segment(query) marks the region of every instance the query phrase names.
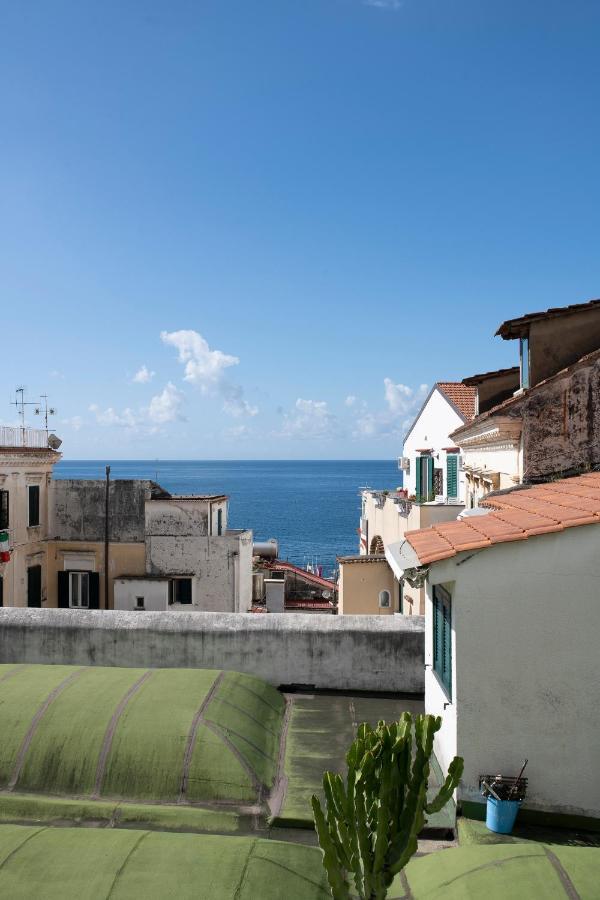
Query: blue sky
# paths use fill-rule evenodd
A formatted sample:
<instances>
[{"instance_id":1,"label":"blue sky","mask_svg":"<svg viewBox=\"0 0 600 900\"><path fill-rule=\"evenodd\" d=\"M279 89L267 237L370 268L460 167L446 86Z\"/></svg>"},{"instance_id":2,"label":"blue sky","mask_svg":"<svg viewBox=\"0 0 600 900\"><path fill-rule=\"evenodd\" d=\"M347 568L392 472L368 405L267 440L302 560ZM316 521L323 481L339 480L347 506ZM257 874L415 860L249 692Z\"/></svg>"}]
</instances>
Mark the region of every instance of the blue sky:
<instances>
[{"instance_id":1,"label":"blue sky","mask_svg":"<svg viewBox=\"0 0 600 900\"><path fill-rule=\"evenodd\" d=\"M3 334L0 422L15 421L9 405L15 385L25 383L32 398L46 391L59 410L55 424L67 458L383 458L399 454L404 426L418 406L426 385L516 363L516 346L492 337L501 320L530 311L589 299L599 295L600 6L595 2L482 2L478 0L207 0L156 2L0 2L0 260Z\"/></svg>"}]
</instances>

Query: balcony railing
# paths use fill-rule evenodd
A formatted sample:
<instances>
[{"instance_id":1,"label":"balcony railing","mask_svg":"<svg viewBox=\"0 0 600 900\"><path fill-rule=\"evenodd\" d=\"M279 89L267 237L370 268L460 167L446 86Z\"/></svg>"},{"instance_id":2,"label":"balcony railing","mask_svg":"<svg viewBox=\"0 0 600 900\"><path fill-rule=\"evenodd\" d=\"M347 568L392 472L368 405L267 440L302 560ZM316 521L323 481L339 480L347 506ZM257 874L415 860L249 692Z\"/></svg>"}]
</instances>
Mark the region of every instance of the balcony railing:
<instances>
[{"instance_id":1,"label":"balcony railing","mask_svg":"<svg viewBox=\"0 0 600 900\"><path fill-rule=\"evenodd\" d=\"M0 426L0 447L11 448L48 448L48 432L43 429L35 429L24 427Z\"/></svg>"}]
</instances>

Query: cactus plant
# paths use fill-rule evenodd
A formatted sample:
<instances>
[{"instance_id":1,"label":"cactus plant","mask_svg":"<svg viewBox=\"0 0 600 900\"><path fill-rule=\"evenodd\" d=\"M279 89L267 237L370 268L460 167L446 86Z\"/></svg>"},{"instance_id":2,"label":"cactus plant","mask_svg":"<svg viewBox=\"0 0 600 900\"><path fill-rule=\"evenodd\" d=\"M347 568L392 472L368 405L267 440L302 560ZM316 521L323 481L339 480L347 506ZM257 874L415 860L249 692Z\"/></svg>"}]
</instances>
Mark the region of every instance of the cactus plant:
<instances>
[{"instance_id":1,"label":"cactus plant","mask_svg":"<svg viewBox=\"0 0 600 900\"><path fill-rule=\"evenodd\" d=\"M346 757L347 767L346 786L340 775L326 771L323 780L326 808L325 813L317 796L313 795L312 804L317 834L323 854L323 863L334 900L346 900L354 895L365 900L384 900L394 878L404 867L417 849L417 837L426 821L426 815L440 810L450 799L462 775L464 761L457 756L450 764L447 777L436 798L427 803L427 789L434 735L441 728L441 718L429 715L412 716L405 712L398 722L387 725L382 720L374 730L368 723L361 724ZM350 893L352 879L356 894Z\"/></svg>"}]
</instances>

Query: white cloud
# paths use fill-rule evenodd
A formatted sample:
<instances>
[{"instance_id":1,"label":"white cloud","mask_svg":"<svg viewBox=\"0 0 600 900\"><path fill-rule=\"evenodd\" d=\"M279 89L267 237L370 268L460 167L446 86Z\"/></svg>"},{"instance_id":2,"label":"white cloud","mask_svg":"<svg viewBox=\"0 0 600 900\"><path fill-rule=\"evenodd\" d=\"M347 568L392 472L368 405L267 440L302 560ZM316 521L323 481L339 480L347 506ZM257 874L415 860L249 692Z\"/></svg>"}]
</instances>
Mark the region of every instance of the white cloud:
<instances>
[{"instance_id":1,"label":"white cloud","mask_svg":"<svg viewBox=\"0 0 600 900\"><path fill-rule=\"evenodd\" d=\"M70 427L75 431L79 431L85 423L83 417L76 415L69 418L62 419L60 424Z\"/></svg>"},{"instance_id":2,"label":"white cloud","mask_svg":"<svg viewBox=\"0 0 600 900\"><path fill-rule=\"evenodd\" d=\"M386 410L371 412L364 405L355 423L354 436L358 438L392 436L403 437L411 422L411 418L418 410L427 396L428 386L422 383L416 390L401 383L395 383L389 378L384 378L384 396L387 406Z\"/></svg>"},{"instance_id":3,"label":"white cloud","mask_svg":"<svg viewBox=\"0 0 600 900\"><path fill-rule=\"evenodd\" d=\"M106 426L115 426L129 428L135 428L139 423L139 419L128 406L119 414L113 407L109 407L103 410L96 404L91 404L88 410L95 415L98 424Z\"/></svg>"},{"instance_id":4,"label":"white cloud","mask_svg":"<svg viewBox=\"0 0 600 900\"><path fill-rule=\"evenodd\" d=\"M145 384L152 380L156 373L148 369L144 363L140 368L133 377L132 381L135 383Z\"/></svg>"},{"instance_id":5,"label":"white cloud","mask_svg":"<svg viewBox=\"0 0 600 900\"><path fill-rule=\"evenodd\" d=\"M346 407L353 407L356 403L357 399L356 396L352 395L348 395L345 399L345 403Z\"/></svg>"},{"instance_id":6,"label":"white cloud","mask_svg":"<svg viewBox=\"0 0 600 900\"><path fill-rule=\"evenodd\" d=\"M160 336L163 343L177 348L179 362L184 364L184 380L200 388L202 392L216 394L222 397L224 411L234 417L258 415L258 408L248 403L244 396L244 390L240 385L230 381L225 376L225 370L239 364L239 358L225 353L219 350L211 350L206 340L195 330L180 330L173 332L162 331Z\"/></svg>"},{"instance_id":7,"label":"white cloud","mask_svg":"<svg viewBox=\"0 0 600 900\"><path fill-rule=\"evenodd\" d=\"M337 417L330 411L325 401L317 401L298 398L292 412L284 415L282 428L278 434L283 437L306 438L331 438L338 432L339 428Z\"/></svg>"},{"instance_id":8,"label":"white cloud","mask_svg":"<svg viewBox=\"0 0 600 900\"><path fill-rule=\"evenodd\" d=\"M169 381L162 392L152 397L148 410L148 417L150 421L156 424L164 424L178 420L182 420L181 407L183 400L183 393L177 389L173 383Z\"/></svg>"}]
</instances>

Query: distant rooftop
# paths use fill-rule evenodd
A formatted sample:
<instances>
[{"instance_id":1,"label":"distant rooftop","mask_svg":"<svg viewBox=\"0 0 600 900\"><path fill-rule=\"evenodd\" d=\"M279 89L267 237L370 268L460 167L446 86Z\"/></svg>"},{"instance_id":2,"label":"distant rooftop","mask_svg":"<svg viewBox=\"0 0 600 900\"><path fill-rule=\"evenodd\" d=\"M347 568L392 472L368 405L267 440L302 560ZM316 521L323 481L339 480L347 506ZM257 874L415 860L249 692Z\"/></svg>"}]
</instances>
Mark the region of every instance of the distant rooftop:
<instances>
[{"instance_id":1,"label":"distant rooftop","mask_svg":"<svg viewBox=\"0 0 600 900\"><path fill-rule=\"evenodd\" d=\"M227 495L204 495L200 494L186 495L169 494L167 497L153 496L152 499L155 500L168 499L176 501L195 502L208 502L223 501L229 499Z\"/></svg>"},{"instance_id":2,"label":"distant rooftop","mask_svg":"<svg viewBox=\"0 0 600 900\"><path fill-rule=\"evenodd\" d=\"M566 316L577 313L593 309L597 307L600 312L600 299L595 299L582 303L569 305L564 307L550 308L546 310L527 314L520 317L508 320L501 324L496 333L496 335L501 337L506 340L514 339L521 336L526 333L530 324L535 321Z\"/></svg>"}]
</instances>

